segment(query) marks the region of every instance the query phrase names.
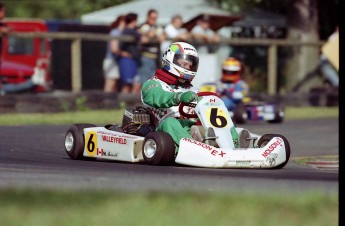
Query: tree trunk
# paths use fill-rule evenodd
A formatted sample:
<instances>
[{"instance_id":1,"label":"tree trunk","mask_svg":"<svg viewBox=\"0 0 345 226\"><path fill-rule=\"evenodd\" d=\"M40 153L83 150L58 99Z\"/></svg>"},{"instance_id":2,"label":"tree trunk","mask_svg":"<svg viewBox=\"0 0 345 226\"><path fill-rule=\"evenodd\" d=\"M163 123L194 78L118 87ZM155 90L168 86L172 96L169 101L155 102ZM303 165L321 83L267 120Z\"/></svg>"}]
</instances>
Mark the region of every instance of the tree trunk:
<instances>
[{"instance_id":1,"label":"tree trunk","mask_svg":"<svg viewBox=\"0 0 345 226\"><path fill-rule=\"evenodd\" d=\"M317 0L293 0L287 17L288 19L288 38L292 40L301 41L319 41L318 27ZM286 83L285 86L288 91L301 80L305 77L307 73L315 69L319 61L320 53L320 48L315 46L300 46L291 48L290 49L290 56L287 60L285 71L285 78ZM299 91L304 92L309 91L310 87L314 86L318 83L320 83L320 79L316 78L303 85Z\"/></svg>"}]
</instances>

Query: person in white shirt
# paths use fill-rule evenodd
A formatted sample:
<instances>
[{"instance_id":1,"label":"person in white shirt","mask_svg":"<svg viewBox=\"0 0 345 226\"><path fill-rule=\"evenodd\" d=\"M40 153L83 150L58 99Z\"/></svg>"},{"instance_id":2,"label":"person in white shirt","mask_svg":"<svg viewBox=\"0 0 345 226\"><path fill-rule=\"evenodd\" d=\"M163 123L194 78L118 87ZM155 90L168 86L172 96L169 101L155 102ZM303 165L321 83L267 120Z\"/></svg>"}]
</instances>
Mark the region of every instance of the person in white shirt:
<instances>
[{"instance_id":1,"label":"person in white shirt","mask_svg":"<svg viewBox=\"0 0 345 226\"><path fill-rule=\"evenodd\" d=\"M172 42L181 41L188 41L188 40L190 37L188 30L182 27L183 23L182 17L180 15L176 15L172 17L171 22L171 23L166 26L164 30L167 40L165 41L161 44L161 49L163 53Z\"/></svg>"},{"instance_id":2,"label":"person in white shirt","mask_svg":"<svg viewBox=\"0 0 345 226\"><path fill-rule=\"evenodd\" d=\"M196 42L201 43L196 47L198 50L198 52L205 53L215 52L214 48L220 41L220 37L218 33L214 31L210 28L210 18L207 16L203 16L197 23L197 24L191 31L192 37Z\"/></svg>"}]
</instances>

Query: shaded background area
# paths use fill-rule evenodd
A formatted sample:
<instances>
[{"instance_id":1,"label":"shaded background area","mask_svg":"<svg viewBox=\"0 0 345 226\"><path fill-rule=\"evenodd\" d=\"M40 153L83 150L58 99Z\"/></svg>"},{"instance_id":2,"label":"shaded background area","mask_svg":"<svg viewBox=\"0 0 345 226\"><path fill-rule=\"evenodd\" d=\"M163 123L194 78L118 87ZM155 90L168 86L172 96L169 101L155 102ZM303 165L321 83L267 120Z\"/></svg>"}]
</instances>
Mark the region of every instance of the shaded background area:
<instances>
[{"instance_id":1,"label":"shaded background area","mask_svg":"<svg viewBox=\"0 0 345 226\"><path fill-rule=\"evenodd\" d=\"M102 90L104 83L104 78L102 68L102 63L106 50L106 42L102 41L88 41L82 40L82 54L81 52L82 59L82 84L83 90L87 90L91 89ZM51 45L52 49L51 62L51 75L54 82L54 89L63 90L71 90L71 40L62 40L54 39ZM83 32L105 34L109 32L109 26L104 26L73 24L61 24L57 31L62 32Z\"/></svg>"}]
</instances>

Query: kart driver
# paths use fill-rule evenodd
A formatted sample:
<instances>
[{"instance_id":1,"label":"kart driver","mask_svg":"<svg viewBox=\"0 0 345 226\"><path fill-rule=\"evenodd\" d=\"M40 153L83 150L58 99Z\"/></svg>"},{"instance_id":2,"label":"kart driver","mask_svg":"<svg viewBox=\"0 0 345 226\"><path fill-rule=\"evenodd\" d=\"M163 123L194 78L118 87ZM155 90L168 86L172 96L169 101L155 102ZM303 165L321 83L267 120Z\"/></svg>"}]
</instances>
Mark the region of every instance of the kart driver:
<instances>
[{"instance_id":1,"label":"kart driver","mask_svg":"<svg viewBox=\"0 0 345 226\"><path fill-rule=\"evenodd\" d=\"M223 62L222 67L222 74L221 81L217 85L217 93L221 98L229 111L234 111L237 104L242 101L244 97L246 97L249 91L248 85L242 78L242 66L240 61L233 57L229 57Z\"/></svg>"},{"instance_id":2,"label":"kart driver","mask_svg":"<svg viewBox=\"0 0 345 226\"><path fill-rule=\"evenodd\" d=\"M190 44L183 42L175 42L170 45L164 53L162 59L162 69L157 69L155 75L144 83L142 87L141 94L142 101L152 112L156 120L156 131L162 131L171 135L176 146L178 146L181 139L184 138L188 138L193 139L190 133L191 127L197 122L181 117L178 110L178 106L181 102L187 104L197 100L197 90L193 88L191 83L197 72L199 60L198 54L195 48ZM207 137L215 137L214 130L210 127L207 131ZM212 141L208 140L208 144L213 145Z\"/></svg>"}]
</instances>

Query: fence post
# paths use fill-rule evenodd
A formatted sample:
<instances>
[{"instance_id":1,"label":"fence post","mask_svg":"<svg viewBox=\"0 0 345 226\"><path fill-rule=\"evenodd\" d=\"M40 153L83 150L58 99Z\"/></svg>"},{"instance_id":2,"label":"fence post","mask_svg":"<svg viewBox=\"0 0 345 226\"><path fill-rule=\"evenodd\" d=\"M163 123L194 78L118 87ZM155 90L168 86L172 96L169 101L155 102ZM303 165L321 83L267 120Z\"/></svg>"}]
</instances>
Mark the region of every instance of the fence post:
<instances>
[{"instance_id":1,"label":"fence post","mask_svg":"<svg viewBox=\"0 0 345 226\"><path fill-rule=\"evenodd\" d=\"M277 45L273 44L271 44L268 48L268 66L267 64L268 72L267 80L268 88L268 94L270 95L274 95L276 94L277 86Z\"/></svg>"},{"instance_id":2,"label":"fence post","mask_svg":"<svg viewBox=\"0 0 345 226\"><path fill-rule=\"evenodd\" d=\"M80 37L78 38L72 39L71 48L71 64L72 82L71 80L72 88L72 92L75 93L79 93L82 89L82 85L81 66L81 39Z\"/></svg>"}]
</instances>

